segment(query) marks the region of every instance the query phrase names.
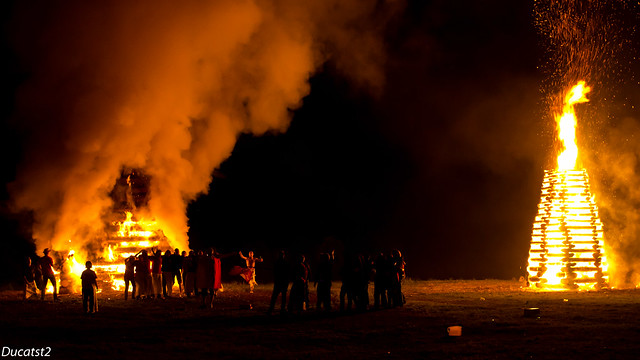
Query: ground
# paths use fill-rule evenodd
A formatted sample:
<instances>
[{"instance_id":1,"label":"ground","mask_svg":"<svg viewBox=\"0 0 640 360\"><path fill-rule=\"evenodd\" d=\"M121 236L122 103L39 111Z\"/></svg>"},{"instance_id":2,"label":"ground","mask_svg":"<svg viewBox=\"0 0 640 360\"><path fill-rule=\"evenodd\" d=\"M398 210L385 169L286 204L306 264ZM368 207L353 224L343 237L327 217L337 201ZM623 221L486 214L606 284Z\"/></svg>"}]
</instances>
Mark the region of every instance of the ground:
<instances>
[{"instance_id":1,"label":"ground","mask_svg":"<svg viewBox=\"0 0 640 360\"><path fill-rule=\"evenodd\" d=\"M516 281L488 280L458 281L409 281L404 286L407 303L405 307L360 313L318 313L312 310L297 316L266 315L271 289L269 284L259 286L254 294L248 294L248 287L237 284L228 285L216 301L213 309L200 309L198 300L184 298L124 301L122 294L113 292L99 294L100 311L92 316L82 315L80 295L61 295L61 301L53 303L49 294L46 301L20 301L18 291L3 291L0 297L0 347L13 349L50 348L50 358L79 359L118 359L327 358L530 359L634 359L640 356L640 290L605 290L597 292L537 292L525 289ZM462 336L448 336L447 328L451 326L462 326ZM524 308L540 308L539 317L524 317ZM340 284L334 283L333 290L335 308Z\"/></svg>"}]
</instances>

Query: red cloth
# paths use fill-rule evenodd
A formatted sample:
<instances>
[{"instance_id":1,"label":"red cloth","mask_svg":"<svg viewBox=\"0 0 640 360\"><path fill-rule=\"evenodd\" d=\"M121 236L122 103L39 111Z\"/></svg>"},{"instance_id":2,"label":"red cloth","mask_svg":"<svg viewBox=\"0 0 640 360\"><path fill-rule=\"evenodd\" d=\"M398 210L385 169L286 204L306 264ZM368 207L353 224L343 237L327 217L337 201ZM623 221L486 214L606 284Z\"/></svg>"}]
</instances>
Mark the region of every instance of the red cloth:
<instances>
[{"instance_id":1,"label":"red cloth","mask_svg":"<svg viewBox=\"0 0 640 360\"><path fill-rule=\"evenodd\" d=\"M218 289L222 288L221 277L221 261L218 257L214 258L215 266L215 276L214 289Z\"/></svg>"},{"instance_id":2,"label":"red cloth","mask_svg":"<svg viewBox=\"0 0 640 360\"><path fill-rule=\"evenodd\" d=\"M243 268L239 266L234 266L229 273L230 275L234 276L239 275L248 283L252 280L253 276L253 269L249 268Z\"/></svg>"}]
</instances>

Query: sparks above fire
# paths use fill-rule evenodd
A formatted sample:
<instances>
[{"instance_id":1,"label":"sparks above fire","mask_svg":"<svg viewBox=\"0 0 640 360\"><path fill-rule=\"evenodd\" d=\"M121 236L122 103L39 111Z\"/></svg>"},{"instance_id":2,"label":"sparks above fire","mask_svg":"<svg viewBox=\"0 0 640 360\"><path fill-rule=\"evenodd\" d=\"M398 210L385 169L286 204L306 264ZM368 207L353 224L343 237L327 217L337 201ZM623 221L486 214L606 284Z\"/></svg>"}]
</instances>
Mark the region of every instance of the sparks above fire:
<instances>
[{"instance_id":1,"label":"sparks above fire","mask_svg":"<svg viewBox=\"0 0 640 360\"><path fill-rule=\"evenodd\" d=\"M574 104L587 102L586 94L591 90L582 80L566 94L562 114L556 116L559 137L565 148L559 156L556 170L545 170L545 176L543 181L541 199L533 227L528 264L529 283L532 288L547 290L596 290L606 286L608 282L607 265L604 248L603 228L599 218L595 199L590 190L589 179L586 169L577 167L578 149L575 136L576 118L574 111Z\"/></svg>"}]
</instances>

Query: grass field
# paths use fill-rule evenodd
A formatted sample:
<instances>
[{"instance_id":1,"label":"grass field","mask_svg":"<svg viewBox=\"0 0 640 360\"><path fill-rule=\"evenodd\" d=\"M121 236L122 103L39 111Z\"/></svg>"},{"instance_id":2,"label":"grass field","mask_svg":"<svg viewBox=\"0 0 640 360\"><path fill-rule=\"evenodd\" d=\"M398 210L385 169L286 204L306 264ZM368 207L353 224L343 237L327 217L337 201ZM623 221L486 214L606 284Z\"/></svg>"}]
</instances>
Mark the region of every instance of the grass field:
<instances>
[{"instance_id":1,"label":"grass field","mask_svg":"<svg viewBox=\"0 0 640 360\"><path fill-rule=\"evenodd\" d=\"M520 282L495 280L439 281L408 281L403 287L408 304L401 308L355 313L319 313L312 310L297 316L266 315L271 289L269 284L259 286L254 294L249 294L246 287L237 284L225 285L225 290L216 300L214 309L200 309L198 300L184 298L124 301L122 293L100 293L100 312L91 316L82 315L80 295L61 295L61 302L53 303L49 294L46 301L21 301L17 291L4 291L0 296L0 347L19 348L51 348L50 359L119 359L330 358L529 359L640 359L640 290L607 290L596 292L538 292L522 289ZM462 326L462 336L450 337L447 333L448 326ZM524 317L524 308L540 308L539 317ZM335 309L340 284L334 282L333 291ZM312 290L312 305L316 299Z\"/></svg>"}]
</instances>

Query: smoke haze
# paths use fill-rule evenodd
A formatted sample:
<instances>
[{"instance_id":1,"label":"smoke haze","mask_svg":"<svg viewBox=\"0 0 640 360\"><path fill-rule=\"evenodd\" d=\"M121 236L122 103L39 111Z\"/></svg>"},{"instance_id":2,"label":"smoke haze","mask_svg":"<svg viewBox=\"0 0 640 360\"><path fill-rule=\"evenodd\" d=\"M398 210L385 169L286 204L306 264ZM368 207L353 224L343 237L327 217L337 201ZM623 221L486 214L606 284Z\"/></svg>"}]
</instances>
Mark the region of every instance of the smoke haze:
<instances>
[{"instance_id":1,"label":"smoke haze","mask_svg":"<svg viewBox=\"0 0 640 360\"><path fill-rule=\"evenodd\" d=\"M102 3L78 1L20 3L15 7L10 33L27 79L19 89L14 124L25 138L22 158L10 190L16 208L33 210L35 220L33 235L38 247L73 248L103 235L103 215L111 206L110 192L123 167L141 168L151 179L149 210L174 246L187 249L187 230L186 205L199 194L207 191L212 172L231 152L239 133L249 132L257 134L287 129L291 111L309 91L308 78L325 59L332 57L342 70L365 87L379 89L384 78L378 67L384 60L380 33L385 21L392 16L396 4L371 1L285 1L220 0L172 2L160 1L110 2Z\"/></svg>"}]
</instances>

